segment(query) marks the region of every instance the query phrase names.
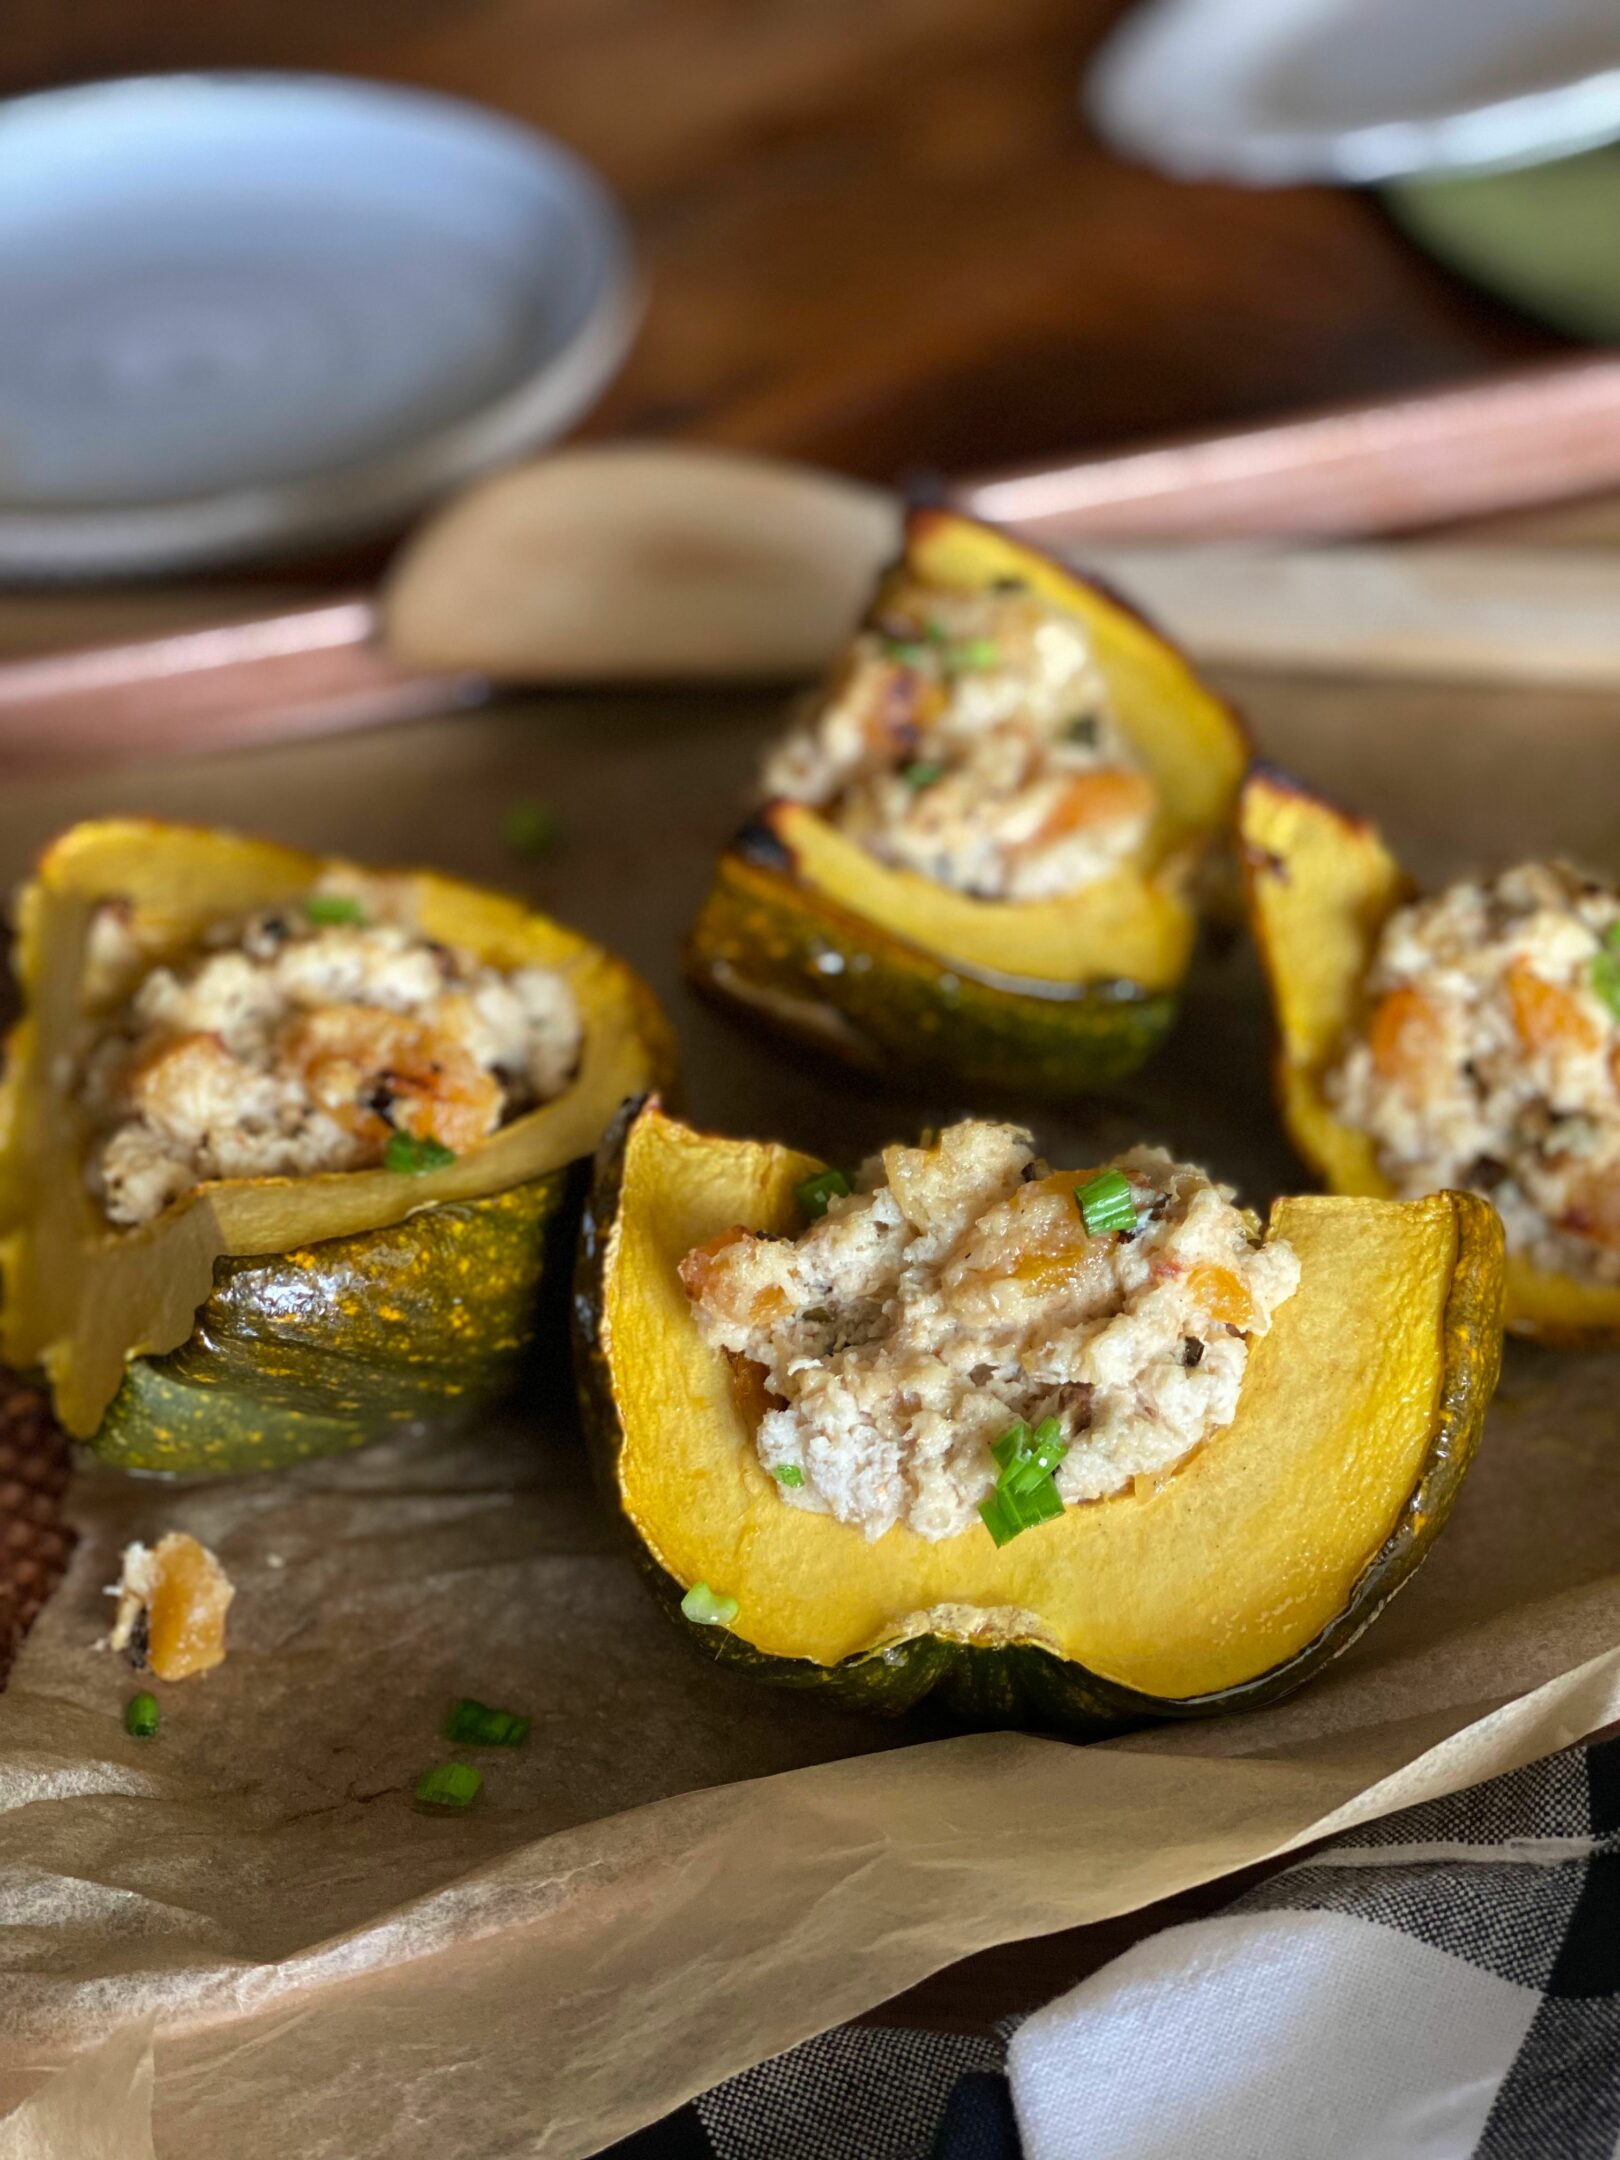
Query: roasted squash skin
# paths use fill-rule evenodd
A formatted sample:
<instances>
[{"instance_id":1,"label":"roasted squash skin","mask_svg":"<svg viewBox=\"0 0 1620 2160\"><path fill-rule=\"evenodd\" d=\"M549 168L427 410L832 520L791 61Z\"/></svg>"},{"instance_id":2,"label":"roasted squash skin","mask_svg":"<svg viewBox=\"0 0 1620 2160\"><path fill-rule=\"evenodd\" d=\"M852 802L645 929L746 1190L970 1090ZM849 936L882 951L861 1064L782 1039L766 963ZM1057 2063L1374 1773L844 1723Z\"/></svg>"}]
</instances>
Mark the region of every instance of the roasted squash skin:
<instances>
[{"instance_id":1,"label":"roasted squash skin","mask_svg":"<svg viewBox=\"0 0 1620 2160\"><path fill-rule=\"evenodd\" d=\"M1286 1234L1325 1228L1327 1263L1340 1275L1365 1223L1370 1264L1385 1271L1392 1305L1386 1386L1343 1412L1343 1432L1300 1454L1336 1490L1315 1514L1296 1492L1257 1491L1250 1456L1289 1459L1278 1357L1255 1346L1257 1414L1238 1421L1149 1499L1130 1494L1077 1510L995 1554L974 1532L931 1548L901 1528L871 1546L853 1529L785 1506L753 1459L722 1361L703 1349L674 1272L685 1238L740 1221L761 1229L793 1228L792 1185L820 1166L788 1150L700 1135L664 1116L656 1101L627 1105L599 1151L574 1280L576 1372L600 1493L627 1530L656 1597L697 1648L719 1662L775 1685L816 1690L846 1706L899 1714L929 1696L969 1725L1031 1724L1089 1738L1143 1723L1257 1706L1288 1694L1354 1640L1427 1555L1473 1457L1501 1359L1501 1227L1486 1203L1461 1193L1413 1203L1282 1202ZM1199 1611L1184 1647L1152 1641L1163 1612L1182 1612L1231 1572L1221 1551L1196 1548L1200 1524L1249 1522L1283 1554L1301 1544L1331 1555L1309 1597L1258 1575L1243 1613ZM1131 1568L1147 1564L1158 1578L1107 1657L1078 1655L1035 1595L1085 1601L1089 1562L1100 1563L1102 1604L1130 1606ZM680 1599L696 1578L741 1603L731 1629L688 1622ZM1343 1364L1313 1367L1323 1388L1354 1395L1361 1349L1350 1345ZM1253 1670L1213 1641L1232 1632L1252 1638ZM898 1603L870 1603L889 1553ZM1292 1337L1303 1357L1323 1331L1312 1317ZM1193 1686L1148 1685L1178 1667ZM794 1655L793 1630L818 1638ZM1375 1316L1362 1329L1370 1346L1381 1328ZM1172 1541L1161 1562L1152 1557L1159 1536Z\"/></svg>"},{"instance_id":2,"label":"roasted squash skin","mask_svg":"<svg viewBox=\"0 0 1620 2160\"><path fill-rule=\"evenodd\" d=\"M776 1031L868 1071L941 1065L974 1084L1060 1094L1077 1086L1098 1087L1130 1076L1157 1050L1175 1021L1176 995L1117 979L1062 983L975 971L886 932L864 916L796 879L791 852L775 831L785 806L774 806L741 833L719 862L716 878L687 948L687 973L695 985L753 1013Z\"/></svg>"},{"instance_id":3,"label":"roasted squash skin","mask_svg":"<svg viewBox=\"0 0 1620 2160\"><path fill-rule=\"evenodd\" d=\"M565 1279L584 1161L624 1093L673 1074L672 1040L649 991L618 961L513 901L425 873L413 873L428 933L467 943L501 966L530 959L568 969L586 1021L581 1074L556 1100L516 1120L443 1170L414 1178L371 1170L306 1179L241 1179L203 1185L133 1232L107 1226L81 1184L82 1143L70 1108L48 1081L74 1004L85 922L96 897L124 897L178 951L207 919L306 891L328 864L273 844L186 827L111 821L76 828L48 850L20 906L19 971L26 1002L0 1089L0 1325L9 1362L45 1373L60 1421L102 1458L136 1470L193 1473L259 1471L348 1448L401 1428L448 1430L508 1392L562 1314L543 1289Z\"/></svg>"},{"instance_id":4,"label":"roasted squash skin","mask_svg":"<svg viewBox=\"0 0 1620 2160\"><path fill-rule=\"evenodd\" d=\"M1083 615L1126 728L1158 783L1163 804L1144 857L1078 894L1047 902L980 901L882 864L805 804L767 803L725 852L685 950L692 983L781 1032L863 1068L944 1071L986 1085L1062 1093L1115 1081L1140 1067L1168 1033L1197 934L1192 888L1201 858L1226 825L1248 753L1242 726L1172 646L1103 588L993 529L951 511L924 510L908 521L905 567L941 585L976 590L1013 577Z\"/></svg>"},{"instance_id":5,"label":"roasted squash skin","mask_svg":"<svg viewBox=\"0 0 1620 2160\"><path fill-rule=\"evenodd\" d=\"M1389 1192L1369 1137L1335 1118L1321 1085L1346 1033L1364 1016L1363 982L1388 916L1417 890L1372 825L1346 813L1283 772L1257 766L1241 790L1238 822L1247 915L1269 982L1277 1026L1276 1081L1284 1122L1300 1155L1331 1192L1383 1196ZM1620 1287L1589 1284L1532 1267L1520 1255L1506 1259L1506 1325L1509 1332L1559 1348L1596 1348L1620 1342Z\"/></svg>"}]
</instances>

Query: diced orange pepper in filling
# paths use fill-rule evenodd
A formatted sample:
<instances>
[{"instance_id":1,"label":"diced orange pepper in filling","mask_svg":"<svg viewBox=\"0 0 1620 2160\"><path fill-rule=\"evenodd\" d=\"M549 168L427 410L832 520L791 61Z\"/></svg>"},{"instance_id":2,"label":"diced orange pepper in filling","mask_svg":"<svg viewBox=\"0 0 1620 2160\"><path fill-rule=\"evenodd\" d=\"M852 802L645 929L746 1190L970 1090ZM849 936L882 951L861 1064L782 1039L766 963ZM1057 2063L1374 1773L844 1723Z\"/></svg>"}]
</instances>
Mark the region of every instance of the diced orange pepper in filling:
<instances>
[{"instance_id":1,"label":"diced orange pepper in filling","mask_svg":"<svg viewBox=\"0 0 1620 2160\"><path fill-rule=\"evenodd\" d=\"M739 1224L690 1250L679 1263L677 1272L689 1296L696 1301L709 1296L719 1271L714 1264L720 1255L739 1242L750 1238L754 1234Z\"/></svg>"},{"instance_id":2,"label":"diced orange pepper in filling","mask_svg":"<svg viewBox=\"0 0 1620 2160\"><path fill-rule=\"evenodd\" d=\"M1125 767L1101 766L1073 777L1038 832L1038 841L1048 842L1091 827L1119 823L1150 815L1155 806L1156 790L1147 775Z\"/></svg>"},{"instance_id":3,"label":"diced orange pepper in filling","mask_svg":"<svg viewBox=\"0 0 1620 2160\"><path fill-rule=\"evenodd\" d=\"M1381 1077L1401 1085L1408 1093L1417 1091L1426 1072L1442 1058L1445 1047L1444 1029L1439 1014L1420 992L1406 985L1387 994L1374 1010L1368 1032L1373 1065Z\"/></svg>"},{"instance_id":4,"label":"diced orange pepper in filling","mask_svg":"<svg viewBox=\"0 0 1620 2160\"><path fill-rule=\"evenodd\" d=\"M1205 1262L1192 1267L1187 1278L1187 1289L1203 1313L1210 1319L1242 1330L1251 1326L1256 1318L1253 1300L1247 1288L1234 1272L1217 1264Z\"/></svg>"},{"instance_id":5,"label":"diced orange pepper in filling","mask_svg":"<svg viewBox=\"0 0 1620 2160\"><path fill-rule=\"evenodd\" d=\"M1597 1048L1600 1032L1596 1022L1572 991L1540 977L1522 963L1515 963L1508 972L1507 984L1515 1026L1522 1043L1533 1053L1585 1052Z\"/></svg>"},{"instance_id":6,"label":"diced orange pepper in filling","mask_svg":"<svg viewBox=\"0 0 1620 2160\"><path fill-rule=\"evenodd\" d=\"M1072 1244L1054 1251L1038 1252L1026 1255L1011 1269L1009 1278L1039 1290L1067 1284L1081 1272L1090 1257L1090 1239L1082 1238Z\"/></svg>"}]
</instances>

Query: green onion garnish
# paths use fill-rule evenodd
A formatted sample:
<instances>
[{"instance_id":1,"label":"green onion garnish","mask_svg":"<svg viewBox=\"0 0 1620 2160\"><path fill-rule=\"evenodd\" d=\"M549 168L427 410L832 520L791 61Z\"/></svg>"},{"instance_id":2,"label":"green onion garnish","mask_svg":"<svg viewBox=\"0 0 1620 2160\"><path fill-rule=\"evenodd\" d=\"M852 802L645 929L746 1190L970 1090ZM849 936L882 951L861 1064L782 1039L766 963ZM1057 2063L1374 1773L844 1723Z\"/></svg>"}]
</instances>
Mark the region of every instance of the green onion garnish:
<instances>
[{"instance_id":1,"label":"green onion garnish","mask_svg":"<svg viewBox=\"0 0 1620 2160\"><path fill-rule=\"evenodd\" d=\"M522 1744L531 1729L532 1719L507 1711L491 1708L473 1699L461 1698L455 1703L448 1718L445 1736L453 1743L476 1746L515 1747Z\"/></svg>"},{"instance_id":2,"label":"green onion garnish","mask_svg":"<svg viewBox=\"0 0 1620 2160\"><path fill-rule=\"evenodd\" d=\"M901 771L901 777L908 786L919 791L935 784L944 777L944 767L937 762L917 761L907 764Z\"/></svg>"},{"instance_id":3,"label":"green onion garnish","mask_svg":"<svg viewBox=\"0 0 1620 2160\"><path fill-rule=\"evenodd\" d=\"M882 642L885 656L896 664L908 668L917 668L926 665L934 655L929 644L908 638L885 637Z\"/></svg>"},{"instance_id":4,"label":"green onion garnish","mask_svg":"<svg viewBox=\"0 0 1620 2160\"><path fill-rule=\"evenodd\" d=\"M829 1202L836 1197L847 1196L852 1190L851 1180L843 1171L830 1167L801 1182L794 1188L795 1196L806 1214L813 1218L825 1216Z\"/></svg>"},{"instance_id":5,"label":"green onion garnish","mask_svg":"<svg viewBox=\"0 0 1620 2160\"><path fill-rule=\"evenodd\" d=\"M124 1720L126 1732L132 1737L148 1739L156 1736L160 1723L160 1709L156 1697L147 1691L133 1696L125 1707Z\"/></svg>"},{"instance_id":6,"label":"green onion garnish","mask_svg":"<svg viewBox=\"0 0 1620 2160\"><path fill-rule=\"evenodd\" d=\"M1058 1420L1049 1417L1032 1429L1024 1422L1013 1425L990 1449L1000 1471L994 1493L978 1510L997 1547L1025 1531L1063 1512L1063 1502L1054 1482L1054 1473L1069 1449Z\"/></svg>"},{"instance_id":7,"label":"green onion garnish","mask_svg":"<svg viewBox=\"0 0 1620 2160\"><path fill-rule=\"evenodd\" d=\"M482 1774L476 1767L455 1763L445 1763L433 1767L420 1776L414 1789L415 1800L422 1805L452 1809L468 1808L481 1790Z\"/></svg>"},{"instance_id":8,"label":"green onion garnish","mask_svg":"<svg viewBox=\"0 0 1620 2160\"><path fill-rule=\"evenodd\" d=\"M358 898L349 895L316 893L306 897L303 903L304 914L311 923L323 926L350 925L364 925L366 918L364 906Z\"/></svg>"},{"instance_id":9,"label":"green onion garnish","mask_svg":"<svg viewBox=\"0 0 1620 2160\"><path fill-rule=\"evenodd\" d=\"M1053 1481L1047 1476L1028 1492L1015 1494L1001 1486L979 1509L980 1516L998 1548L1025 1531L1059 1515L1064 1511L1064 1505Z\"/></svg>"},{"instance_id":10,"label":"green onion garnish","mask_svg":"<svg viewBox=\"0 0 1620 2160\"><path fill-rule=\"evenodd\" d=\"M445 1168L456 1160L455 1152L431 1137L420 1137L406 1132L396 1132L391 1135L384 1153L384 1167L392 1173L408 1175L419 1175Z\"/></svg>"},{"instance_id":11,"label":"green onion garnish","mask_svg":"<svg viewBox=\"0 0 1620 2160\"><path fill-rule=\"evenodd\" d=\"M1087 1233L1097 1236L1117 1231L1135 1229L1137 1221L1134 1193L1129 1180L1118 1170L1108 1170L1074 1191Z\"/></svg>"},{"instance_id":12,"label":"green onion garnish","mask_svg":"<svg viewBox=\"0 0 1620 2160\"><path fill-rule=\"evenodd\" d=\"M947 666L956 671L967 671L991 668L998 664L1001 656L999 644L993 639L981 638L964 641L952 646L947 653Z\"/></svg>"},{"instance_id":13,"label":"green onion garnish","mask_svg":"<svg viewBox=\"0 0 1620 2160\"><path fill-rule=\"evenodd\" d=\"M1613 1013L1620 1017L1620 923L1615 923L1604 933L1603 950L1593 957L1591 964L1591 981L1594 991Z\"/></svg>"},{"instance_id":14,"label":"green onion garnish","mask_svg":"<svg viewBox=\"0 0 1620 2160\"><path fill-rule=\"evenodd\" d=\"M510 805L504 815L501 828L503 844L511 855L533 860L547 856L555 850L561 837L561 823L555 812L538 799L523 799Z\"/></svg>"},{"instance_id":15,"label":"green onion garnish","mask_svg":"<svg viewBox=\"0 0 1620 2160\"><path fill-rule=\"evenodd\" d=\"M681 1611L687 1619L698 1624L727 1628L736 1620L740 1608L736 1598L715 1593L705 1582L698 1582L687 1591L681 1602Z\"/></svg>"},{"instance_id":16,"label":"green onion garnish","mask_svg":"<svg viewBox=\"0 0 1620 2160\"><path fill-rule=\"evenodd\" d=\"M799 1466L792 1464L772 1465L772 1475L780 1485L790 1489L801 1489L805 1483L803 1470Z\"/></svg>"},{"instance_id":17,"label":"green onion garnish","mask_svg":"<svg viewBox=\"0 0 1620 2160\"><path fill-rule=\"evenodd\" d=\"M991 1453L1001 1469L1005 1470L1025 1456L1033 1439L1031 1429L1026 1423L1018 1422L992 1445Z\"/></svg>"}]
</instances>

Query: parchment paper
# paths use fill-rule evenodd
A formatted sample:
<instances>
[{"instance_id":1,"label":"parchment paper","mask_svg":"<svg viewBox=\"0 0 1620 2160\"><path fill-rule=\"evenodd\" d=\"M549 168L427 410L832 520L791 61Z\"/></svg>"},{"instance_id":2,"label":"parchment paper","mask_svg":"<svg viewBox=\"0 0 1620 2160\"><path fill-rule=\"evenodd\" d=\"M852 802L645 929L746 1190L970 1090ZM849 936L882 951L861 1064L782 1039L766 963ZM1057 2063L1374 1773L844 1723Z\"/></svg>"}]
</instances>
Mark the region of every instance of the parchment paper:
<instances>
[{"instance_id":1,"label":"parchment paper","mask_svg":"<svg viewBox=\"0 0 1620 2160\"><path fill-rule=\"evenodd\" d=\"M1620 1356L1569 1358L1515 1349L1477 1470L1429 1567L1364 1640L1308 1690L1264 1714L1154 1729L1089 1749L1019 1734L948 1736L927 1720L873 1725L749 1685L690 1654L651 1605L590 1493L567 1408L554 1402L450 1449L404 1443L273 1479L190 1488L90 1473L75 1491L81 1547L0 1704L0 2111L0 2160L140 2152L149 2110L158 2160L368 2160L583 2156L728 2075L984 1946L1121 1913L1344 1826L1521 1763L1620 1717ZM0 873L9 884L41 838L73 817L110 808L232 822L373 859L422 859L517 887L628 952L665 995L686 1049L686 1103L702 1122L849 1154L962 1107L948 1092L898 1098L775 1052L677 989L674 951L774 707L768 700L537 701L339 744L11 790L0 807ZM1264 748L1380 815L1427 874L1549 845L1620 865L1612 712L1597 700L1268 682L1239 684ZM1269 1108L1264 1011L1253 957L1235 940L1201 961L1175 1046L1125 1097L1034 1120L1055 1160L1146 1136L1234 1177L1257 1204L1298 1177ZM127 1741L118 1718L131 1676L95 1643L123 1541L178 1525L213 1544L239 1584L229 1663L206 1681L165 1690L161 1738ZM426 1817L407 1797L460 1693L534 1714L527 1748L485 1758L485 1796L466 1817ZM526 794L556 805L568 839L545 866L502 858L500 808Z\"/></svg>"}]
</instances>

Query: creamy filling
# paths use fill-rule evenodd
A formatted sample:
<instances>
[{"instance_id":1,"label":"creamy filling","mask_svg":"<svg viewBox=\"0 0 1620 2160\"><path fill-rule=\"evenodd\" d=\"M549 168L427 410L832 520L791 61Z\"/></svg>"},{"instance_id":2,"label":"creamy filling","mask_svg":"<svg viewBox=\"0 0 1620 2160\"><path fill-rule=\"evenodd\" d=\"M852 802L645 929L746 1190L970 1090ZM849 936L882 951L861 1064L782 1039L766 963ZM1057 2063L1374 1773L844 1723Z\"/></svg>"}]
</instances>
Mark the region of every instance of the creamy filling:
<instances>
[{"instance_id":1,"label":"creamy filling","mask_svg":"<svg viewBox=\"0 0 1620 2160\"><path fill-rule=\"evenodd\" d=\"M1529 863L1397 910L1385 927L1366 980L1367 1018L1324 1081L1335 1114L1372 1137L1384 1178L1403 1197L1460 1186L1487 1194L1502 1215L1508 1248L1541 1268L1598 1283L1620 1283L1620 953L1620 893L1562 864Z\"/></svg>"},{"instance_id":2,"label":"creamy filling","mask_svg":"<svg viewBox=\"0 0 1620 2160\"><path fill-rule=\"evenodd\" d=\"M1065 1504L1096 1500L1166 1473L1233 1420L1252 1341L1298 1285L1299 1261L1285 1241L1262 1241L1257 1222L1202 1172L1151 1148L1136 1149L1114 1164L1129 1188L1130 1228L1089 1232L1076 1195L1098 1172L1051 1173L1036 1159L1029 1134L1004 1124L966 1120L922 1148L890 1147L861 1170L854 1189L793 1239L735 1230L688 1255L680 1268L704 1340L730 1356L760 1411L754 1443L785 1504L837 1516L876 1539L898 1522L934 1541L968 1531L998 1482L994 1446L1012 1426L1054 1420L1067 1451L1054 1476Z\"/></svg>"},{"instance_id":3,"label":"creamy filling","mask_svg":"<svg viewBox=\"0 0 1620 2160\"><path fill-rule=\"evenodd\" d=\"M111 1223L148 1223L177 1197L207 1179L306 1175L378 1165L426 1168L468 1150L510 1118L561 1093L578 1065L582 1025L572 990L559 972L537 967L501 972L423 935L408 919L401 885L347 875L325 881L304 901L217 923L184 958L153 966L127 905L105 902L91 923L86 986L92 1006L111 985L119 992L106 1017L91 1023L71 1080L91 1133L85 1176Z\"/></svg>"},{"instance_id":4,"label":"creamy filling","mask_svg":"<svg viewBox=\"0 0 1620 2160\"><path fill-rule=\"evenodd\" d=\"M979 897L1031 901L1070 893L1109 874L1143 846L1157 806L1156 790L1117 724L1082 621L1023 588L961 593L910 582L889 595L879 616L859 634L827 699L768 759L763 776L765 794L810 803L884 862Z\"/></svg>"}]
</instances>

